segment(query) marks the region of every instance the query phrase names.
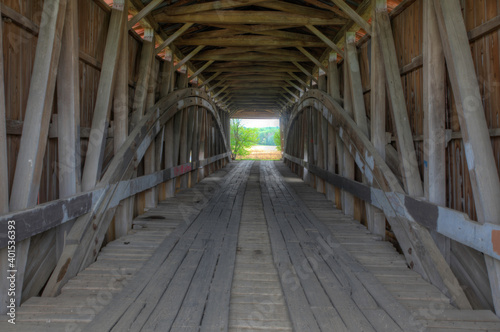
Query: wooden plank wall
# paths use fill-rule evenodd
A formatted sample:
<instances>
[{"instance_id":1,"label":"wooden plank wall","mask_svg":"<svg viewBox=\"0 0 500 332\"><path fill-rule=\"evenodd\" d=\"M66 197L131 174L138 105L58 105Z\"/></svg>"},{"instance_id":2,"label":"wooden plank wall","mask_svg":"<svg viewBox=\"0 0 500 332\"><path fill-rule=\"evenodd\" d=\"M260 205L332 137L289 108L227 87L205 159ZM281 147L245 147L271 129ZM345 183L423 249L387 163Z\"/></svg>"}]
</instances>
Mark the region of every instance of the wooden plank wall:
<instances>
[{"instance_id":1,"label":"wooden plank wall","mask_svg":"<svg viewBox=\"0 0 500 332\"><path fill-rule=\"evenodd\" d=\"M399 64L402 71L402 80L411 128L414 136L418 163L422 179L424 166L423 153L423 73L421 64L423 37L422 25L423 7L421 0L416 0L404 10L393 17L392 24ZM477 220L472 191L463 143L461 138L459 122L450 84L447 85L446 129L452 132L452 138L446 149L446 171L447 183L446 206L467 213L472 220ZM500 35L496 29L470 42L477 73L488 125L491 130L500 128L500 57L499 53ZM479 27L486 22L500 15L500 5L497 0L461 0L467 29L469 31ZM468 280L462 279L464 271L474 278L478 278L481 273L486 273L477 252L465 249L455 242L452 246L453 256L451 264L453 269L459 276L460 281L467 284ZM359 52L360 64L367 116L370 117L370 61L371 49L370 40L366 39L359 42ZM486 290L479 287L475 291L483 294L472 303L477 307L487 308L490 296ZM500 166L500 137L492 137L491 140L497 165ZM386 131L394 135L391 113L387 111ZM391 145L396 146L393 139Z\"/></svg>"},{"instance_id":2,"label":"wooden plank wall","mask_svg":"<svg viewBox=\"0 0 500 332\"><path fill-rule=\"evenodd\" d=\"M91 127L92 120L106 39L110 14L92 0L78 0L79 23L80 61L79 65L80 87L81 127ZM7 19L4 23L4 49L6 92L6 116L7 120L23 121L31 76L37 39L37 33L29 30ZM58 198L57 138L49 138L47 149L44 160L44 166L40 189L39 202L44 203ZM38 26L42 15L43 0L0 0L1 4L24 16ZM138 58L142 44L133 36L129 34L129 89L129 97L132 102L137 76ZM11 189L21 137L19 133L8 132L9 187ZM82 167L85 160L88 138L82 137L81 142L82 160ZM55 101L53 113L57 116L57 105ZM108 149L111 153L105 160L110 161L112 155L112 149Z\"/></svg>"},{"instance_id":3,"label":"wooden plank wall","mask_svg":"<svg viewBox=\"0 0 500 332\"><path fill-rule=\"evenodd\" d=\"M402 79L412 132L414 136L420 172L423 178L423 117L422 92L423 76L420 58L422 54L422 1L417 0L394 18L392 22L399 65L403 72ZM500 129L500 60L499 51L500 35L497 31L493 31L471 42L471 49L475 63L481 90L487 121L490 129ZM462 139L453 137L447 147L447 206L460 211L466 212L472 219L476 220L476 216ZM500 4L495 0L463 0L466 25L469 31L500 15ZM370 115L370 106L369 102L370 90L370 40L365 40L359 46L360 66L366 107L368 118ZM453 100L451 88L448 83L446 128L457 134L461 130ZM492 137L492 143L497 164L500 165L500 137ZM388 132L393 133L392 120L388 111L386 127Z\"/></svg>"}]
</instances>

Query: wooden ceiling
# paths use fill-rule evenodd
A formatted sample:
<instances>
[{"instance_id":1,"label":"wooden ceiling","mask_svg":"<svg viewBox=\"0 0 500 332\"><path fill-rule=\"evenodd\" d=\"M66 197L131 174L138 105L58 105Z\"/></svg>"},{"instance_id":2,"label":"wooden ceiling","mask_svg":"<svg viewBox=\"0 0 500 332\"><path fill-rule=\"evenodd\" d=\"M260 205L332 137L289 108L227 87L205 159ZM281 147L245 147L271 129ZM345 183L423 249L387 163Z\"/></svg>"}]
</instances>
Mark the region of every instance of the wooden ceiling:
<instances>
[{"instance_id":1,"label":"wooden ceiling","mask_svg":"<svg viewBox=\"0 0 500 332\"><path fill-rule=\"evenodd\" d=\"M373 0L295 0L291 1L235 0L203 1L189 0L149 1L131 0L132 4L142 8L158 4L148 15L155 25L166 36L176 37L172 44L190 61L192 71L200 74L200 84L205 84L220 106L235 117L276 118L287 104L295 102L303 90L308 89L316 84L313 75L317 77L319 64L325 66L331 49L341 52L346 31L356 31L359 37L363 36L370 27L369 22ZM177 63L183 59L176 59Z\"/></svg>"}]
</instances>

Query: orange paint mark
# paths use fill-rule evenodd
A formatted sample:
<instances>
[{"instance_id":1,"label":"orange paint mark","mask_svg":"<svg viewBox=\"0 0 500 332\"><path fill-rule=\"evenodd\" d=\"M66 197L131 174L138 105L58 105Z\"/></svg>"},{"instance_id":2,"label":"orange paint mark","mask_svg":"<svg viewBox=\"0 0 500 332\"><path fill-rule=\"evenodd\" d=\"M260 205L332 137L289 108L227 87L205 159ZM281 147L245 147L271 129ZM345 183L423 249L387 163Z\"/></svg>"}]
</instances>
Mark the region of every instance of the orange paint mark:
<instances>
[{"instance_id":1,"label":"orange paint mark","mask_svg":"<svg viewBox=\"0 0 500 332\"><path fill-rule=\"evenodd\" d=\"M500 255L500 231L496 230L492 230L492 240L493 248L494 252L495 252Z\"/></svg>"}]
</instances>

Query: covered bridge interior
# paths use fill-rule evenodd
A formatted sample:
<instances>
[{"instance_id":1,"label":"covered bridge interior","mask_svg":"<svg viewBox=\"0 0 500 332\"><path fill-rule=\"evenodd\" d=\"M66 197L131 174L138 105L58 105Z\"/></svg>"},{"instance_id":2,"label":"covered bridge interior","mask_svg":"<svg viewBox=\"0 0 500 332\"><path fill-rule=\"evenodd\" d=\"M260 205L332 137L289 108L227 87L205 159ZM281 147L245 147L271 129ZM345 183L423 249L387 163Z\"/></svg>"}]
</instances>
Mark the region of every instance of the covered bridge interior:
<instances>
[{"instance_id":1,"label":"covered bridge interior","mask_svg":"<svg viewBox=\"0 0 500 332\"><path fill-rule=\"evenodd\" d=\"M496 0L205 0L0 0L0 303L1 331L500 331L500 83L500 3ZM280 118L282 161L231 161L230 122L232 118Z\"/></svg>"}]
</instances>

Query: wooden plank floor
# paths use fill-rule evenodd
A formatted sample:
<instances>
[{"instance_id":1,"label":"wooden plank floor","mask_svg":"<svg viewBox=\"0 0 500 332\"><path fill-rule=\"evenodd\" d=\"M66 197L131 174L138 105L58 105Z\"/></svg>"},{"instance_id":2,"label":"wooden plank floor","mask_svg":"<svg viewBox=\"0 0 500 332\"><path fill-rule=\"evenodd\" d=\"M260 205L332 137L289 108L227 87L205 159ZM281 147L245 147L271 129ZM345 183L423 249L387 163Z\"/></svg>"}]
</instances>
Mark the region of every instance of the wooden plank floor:
<instances>
[{"instance_id":1,"label":"wooden plank floor","mask_svg":"<svg viewBox=\"0 0 500 332\"><path fill-rule=\"evenodd\" d=\"M63 288L62 294L55 298L31 298L18 309L16 327L0 321L0 331L325 331L500 331L500 320L490 311L456 310L442 293L407 267L404 258L389 244L368 233L366 228L334 208L325 197L299 179L281 162L234 162L203 180L193 188L185 190L134 220L130 234L105 246L96 262L83 271Z\"/></svg>"},{"instance_id":2,"label":"wooden plank floor","mask_svg":"<svg viewBox=\"0 0 500 332\"><path fill-rule=\"evenodd\" d=\"M267 224L264 214L259 182L260 178L259 164L255 163L251 170L250 176L247 185L240 226L233 284L231 292L230 317L230 330L235 332L268 331L291 331L292 327L281 288L279 277L271 256L271 247L267 229Z\"/></svg>"},{"instance_id":3,"label":"wooden plank floor","mask_svg":"<svg viewBox=\"0 0 500 332\"><path fill-rule=\"evenodd\" d=\"M34 297L28 300L17 310L16 325L6 323L3 316L0 325L0 331L81 331L100 312L111 303L113 296L124 288L129 287L132 279L141 272L145 262L149 260L163 239L168 238L170 234L182 224L191 222L209 202L221 187L227 174L237 165L229 165L205 178L193 188L183 190L172 197L160 203L157 207L138 217L133 222L133 230L126 236L107 244L102 250L96 262L80 273L65 286L59 296L54 298L48 298Z\"/></svg>"},{"instance_id":4,"label":"wooden plank floor","mask_svg":"<svg viewBox=\"0 0 500 332\"><path fill-rule=\"evenodd\" d=\"M373 235L361 224L333 207L331 202L325 199L325 196L306 184L281 162L275 162L275 166L283 182L283 186L290 190L302 209L311 213L306 218L315 219L328 227L330 234L335 240L335 245L345 249L348 254L362 265L363 269L374 277L392 296L395 301L406 309L409 314L407 319L411 327L419 331L440 331L444 332L459 331L500 331L500 322L498 317L488 310L458 310L450 304L450 300L435 287L426 282L419 274L409 269L403 255L399 254L389 242L381 241L379 237ZM380 306L381 297L376 296L368 290L370 294L363 294L367 298L372 297ZM356 303L361 302L361 296L355 292L354 287L351 294ZM360 306L369 320L376 318L371 311L363 310L363 306ZM389 324L385 330L382 325L382 331L391 330Z\"/></svg>"}]
</instances>

